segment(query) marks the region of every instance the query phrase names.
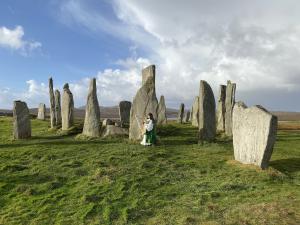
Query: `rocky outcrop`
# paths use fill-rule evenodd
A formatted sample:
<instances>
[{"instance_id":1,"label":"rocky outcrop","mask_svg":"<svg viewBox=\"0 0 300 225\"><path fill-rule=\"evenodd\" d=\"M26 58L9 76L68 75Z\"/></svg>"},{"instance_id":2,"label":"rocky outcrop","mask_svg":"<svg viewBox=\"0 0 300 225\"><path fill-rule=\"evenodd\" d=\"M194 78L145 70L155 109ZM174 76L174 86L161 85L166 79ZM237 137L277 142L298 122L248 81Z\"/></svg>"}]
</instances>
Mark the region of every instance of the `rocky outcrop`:
<instances>
[{"instance_id":1,"label":"rocky outcrop","mask_svg":"<svg viewBox=\"0 0 300 225\"><path fill-rule=\"evenodd\" d=\"M87 98L87 101L85 113L85 117L83 131L83 135L91 137L99 137L100 135L100 110L97 95L96 79L94 77L90 82L89 90Z\"/></svg>"},{"instance_id":2,"label":"rocky outcrop","mask_svg":"<svg viewBox=\"0 0 300 225\"><path fill-rule=\"evenodd\" d=\"M142 86L137 92L133 100L130 115L130 119L129 138L134 141L141 140L142 138L142 134L141 130L143 125L143 122L147 116L148 113L152 113L156 121L157 119L157 111L158 103L156 95L155 84L155 67L156 66L152 65L142 70Z\"/></svg>"},{"instance_id":3,"label":"rocky outcrop","mask_svg":"<svg viewBox=\"0 0 300 225\"><path fill-rule=\"evenodd\" d=\"M205 81L201 80L200 83L199 105L199 142L207 141L210 142L214 140L215 139L216 131L216 125L215 100L213 92L209 84Z\"/></svg>"},{"instance_id":4,"label":"rocky outcrop","mask_svg":"<svg viewBox=\"0 0 300 225\"><path fill-rule=\"evenodd\" d=\"M66 83L64 86L63 90L62 105L62 130L64 131L70 129L74 124L74 104L73 95L69 89L69 85Z\"/></svg>"},{"instance_id":5,"label":"rocky outcrop","mask_svg":"<svg viewBox=\"0 0 300 225\"><path fill-rule=\"evenodd\" d=\"M30 119L29 110L26 103L21 101L14 101L13 108L13 135L14 139L23 139L30 138L31 136L31 123Z\"/></svg>"},{"instance_id":6,"label":"rocky outcrop","mask_svg":"<svg viewBox=\"0 0 300 225\"><path fill-rule=\"evenodd\" d=\"M243 103L239 102L234 106L233 113L233 124L232 128L233 134L233 138L234 156L236 160L244 164L253 164L258 166L263 169L267 168L273 151L273 147L275 143L276 139L277 127L277 117L273 115L261 106L256 106L249 108Z\"/></svg>"}]
</instances>

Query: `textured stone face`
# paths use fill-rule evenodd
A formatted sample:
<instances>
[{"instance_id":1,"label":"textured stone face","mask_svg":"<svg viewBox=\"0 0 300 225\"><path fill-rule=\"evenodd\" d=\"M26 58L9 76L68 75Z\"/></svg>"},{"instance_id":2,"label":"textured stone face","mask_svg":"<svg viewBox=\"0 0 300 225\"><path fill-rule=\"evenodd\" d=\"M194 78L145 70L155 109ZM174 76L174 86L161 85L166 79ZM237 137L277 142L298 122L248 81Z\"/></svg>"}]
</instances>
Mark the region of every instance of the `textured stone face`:
<instances>
[{"instance_id":1,"label":"textured stone face","mask_svg":"<svg viewBox=\"0 0 300 225\"><path fill-rule=\"evenodd\" d=\"M102 122L102 127L106 127L108 125L114 125L114 122L110 119L104 119Z\"/></svg>"},{"instance_id":2,"label":"textured stone face","mask_svg":"<svg viewBox=\"0 0 300 225\"><path fill-rule=\"evenodd\" d=\"M29 110L26 103L21 101L14 101L13 110L13 133L14 139L23 139L30 138L31 136L31 124L30 119Z\"/></svg>"},{"instance_id":3,"label":"textured stone face","mask_svg":"<svg viewBox=\"0 0 300 225\"><path fill-rule=\"evenodd\" d=\"M188 109L185 113L183 121L186 123L188 123L190 120L190 112Z\"/></svg>"},{"instance_id":4,"label":"textured stone face","mask_svg":"<svg viewBox=\"0 0 300 225\"><path fill-rule=\"evenodd\" d=\"M185 107L183 103L181 103L179 109L178 113L177 120L178 123L182 123L183 121L184 113L184 109Z\"/></svg>"},{"instance_id":5,"label":"textured stone face","mask_svg":"<svg viewBox=\"0 0 300 225\"><path fill-rule=\"evenodd\" d=\"M53 88L53 79L51 78L49 78L49 88L50 104L50 120L51 128L54 128L56 123L55 112L55 98Z\"/></svg>"},{"instance_id":6,"label":"textured stone face","mask_svg":"<svg viewBox=\"0 0 300 225\"><path fill-rule=\"evenodd\" d=\"M156 121L157 119L157 113L158 101L156 96L155 85L155 67L156 66L152 65L142 70L142 87L138 90L136 95L133 100L130 114L130 118L129 139L136 141L142 139L142 135L141 130L143 125L143 121L144 121L148 113L152 113Z\"/></svg>"},{"instance_id":7,"label":"textured stone face","mask_svg":"<svg viewBox=\"0 0 300 225\"><path fill-rule=\"evenodd\" d=\"M66 130L70 129L73 125L74 121L74 105L73 96L70 90L69 89L69 85L67 84L65 84L63 89L62 106L62 130Z\"/></svg>"},{"instance_id":8,"label":"textured stone face","mask_svg":"<svg viewBox=\"0 0 300 225\"><path fill-rule=\"evenodd\" d=\"M62 122L60 121L62 121L61 114L61 96L59 90L55 90L55 112L56 126L60 126Z\"/></svg>"},{"instance_id":9,"label":"textured stone face","mask_svg":"<svg viewBox=\"0 0 300 225\"><path fill-rule=\"evenodd\" d=\"M217 105L217 112L216 116L217 122L217 131L225 132L225 114L226 110L225 106L226 92L226 86L224 85L220 85L219 93L219 97Z\"/></svg>"},{"instance_id":10,"label":"textured stone face","mask_svg":"<svg viewBox=\"0 0 300 225\"><path fill-rule=\"evenodd\" d=\"M127 101L121 101L119 104L119 112L120 120L122 125L126 124L127 126L130 122L130 116L131 104L132 106L131 102Z\"/></svg>"},{"instance_id":11,"label":"textured stone face","mask_svg":"<svg viewBox=\"0 0 300 225\"><path fill-rule=\"evenodd\" d=\"M167 123L166 108L164 96L161 96L160 99L158 106L157 114L158 114L157 124L160 125L165 124Z\"/></svg>"},{"instance_id":12,"label":"textured stone face","mask_svg":"<svg viewBox=\"0 0 300 225\"><path fill-rule=\"evenodd\" d=\"M42 103L40 103L38 108L38 112L37 119L41 120L45 120L46 118L46 105Z\"/></svg>"},{"instance_id":13,"label":"textured stone face","mask_svg":"<svg viewBox=\"0 0 300 225\"><path fill-rule=\"evenodd\" d=\"M212 141L215 139L216 131L216 127L215 100L213 92L209 84L205 81L201 80L200 83L199 105L199 140L200 142L205 141Z\"/></svg>"},{"instance_id":14,"label":"textured stone face","mask_svg":"<svg viewBox=\"0 0 300 225\"><path fill-rule=\"evenodd\" d=\"M228 136L232 136L232 115L233 109L235 102L235 101L236 84L230 82L232 81L228 81L227 84L226 92L225 105L225 134Z\"/></svg>"},{"instance_id":15,"label":"textured stone face","mask_svg":"<svg viewBox=\"0 0 300 225\"><path fill-rule=\"evenodd\" d=\"M96 79L94 77L90 82L89 90L87 98L86 108L85 113L85 117L83 131L83 135L89 136L92 137L99 137L100 135L100 112L98 100L97 95Z\"/></svg>"},{"instance_id":16,"label":"textured stone face","mask_svg":"<svg viewBox=\"0 0 300 225\"><path fill-rule=\"evenodd\" d=\"M196 96L192 107L191 118L192 122L192 126L198 127L199 125L199 96Z\"/></svg>"},{"instance_id":17,"label":"textured stone face","mask_svg":"<svg viewBox=\"0 0 300 225\"><path fill-rule=\"evenodd\" d=\"M114 126L115 125L107 125L104 130L103 135L103 137L108 137L119 136L128 135L128 129L123 128Z\"/></svg>"},{"instance_id":18,"label":"textured stone face","mask_svg":"<svg viewBox=\"0 0 300 225\"><path fill-rule=\"evenodd\" d=\"M234 106L233 115L233 136L234 156L236 160L244 164L253 164L258 166L263 169L267 168L270 159L273 151L273 147L275 143L276 139L277 127L277 117L271 114L261 106L255 106L248 108L244 103L240 102Z\"/></svg>"}]
</instances>

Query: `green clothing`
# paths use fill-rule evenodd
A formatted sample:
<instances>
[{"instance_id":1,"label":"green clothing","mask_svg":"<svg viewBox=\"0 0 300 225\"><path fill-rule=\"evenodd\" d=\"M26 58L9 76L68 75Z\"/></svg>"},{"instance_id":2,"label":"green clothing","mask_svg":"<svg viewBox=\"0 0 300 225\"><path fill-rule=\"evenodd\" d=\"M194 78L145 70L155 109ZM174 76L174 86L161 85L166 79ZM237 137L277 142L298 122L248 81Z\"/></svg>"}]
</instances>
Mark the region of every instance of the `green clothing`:
<instances>
[{"instance_id":1,"label":"green clothing","mask_svg":"<svg viewBox=\"0 0 300 225\"><path fill-rule=\"evenodd\" d=\"M150 131L146 131L146 143L149 144L155 144L156 142L156 140L155 127Z\"/></svg>"}]
</instances>

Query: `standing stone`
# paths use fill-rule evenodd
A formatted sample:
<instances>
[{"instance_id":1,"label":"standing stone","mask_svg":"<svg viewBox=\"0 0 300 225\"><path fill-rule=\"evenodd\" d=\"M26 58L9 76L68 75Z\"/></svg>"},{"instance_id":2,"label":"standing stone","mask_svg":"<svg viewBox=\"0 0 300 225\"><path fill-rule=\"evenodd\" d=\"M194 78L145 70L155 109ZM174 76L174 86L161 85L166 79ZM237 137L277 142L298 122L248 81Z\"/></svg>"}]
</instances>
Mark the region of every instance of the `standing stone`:
<instances>
[{"instance_id":1,"label":"standing stone","mask_svg":"<svg viewBox=\"0 0 300 225\"><path fill-rule=\"evenodd\" d=\"M60 126L62 122L60 121L62 121L61 114L61 96L59 90L55 90L55 112L56 126Z\"/></svg>"},{"instance_id":2,"label":"standing stone","mask_svg":"<svg viewBox=\"0 0 300 225\"><path fill-rule=\"evenodd\" d=\"M183 121L184 113L184 109L185 107L183 103L182 102L179 108L177 119L178 124L179 123L182 123Z\"/></svg>"},{"instance_id":3,"label":"standing stone","mask_svg":"<svg viewBox=\"0 0 300 225\"><path fill-rule=\"evenodd\" d=\"M56 123L55 112L55 98L53 88L53 80L51 76L49 79L49 88L50 104L50 120L51 128L54 128Z\"/></svg>"},{"instance_id":4,"label":"standing stone","mask_svg":"<svg viewBox=\"0 0 300 225\"><path fill-rule=\"evenodd\" d=\"M13 133L14 139L23 139L30 138L31 136L31 123L30 119L29 110L26 103L21 101L14 101L13 110Z\"/></svg>"},{"instance_id":5,"label":"standing stone","mask_svg":"<svg viewBox=\"0 0 300 225\"><path fill-rule=\"evenodd\" d=\"M209 84L205 81L201 80L200 83L199 105L199 140L200 142L207 141L211 142L215 139L216 131L216 125L215 100L213 92Z\"/></svg>"},{"instance_id":6,"label":"standing stone","mask_svg":"<svg viewBox=\"0 0 300 225\"><path fill-rule=\"evenodd\" d=\"M277 127L277 117L271 114L265 109L261 106L255 106L248 108L243 102L239 102L234 106L233 113L233 124L232 128L233 134L233 138L234 156L236 160L244 164L253 164L258 166L263 169L267 168L270 159L273 151L273 147L275 143L276 139Z\"/></svg>"},{"instance_id":7,"label":"standing stone","mask_svg":"<svg viewBox=\"0 0 300 225\"><path fill-rule=\"evenodd\" d=\"M225 105L226 110L225 115L225 134L228 136L232 136L232 114L235 101L236 84L230 82L232 81L228 81L227 84L226 92Z\"/></svg>"},{"instance_id":8,"label":"standing stone","mask_svg":"<svg viewBox=\"0 0 300 225\"><path fill-rule=\"evenodd\" d=\"M188 109L185 113L183 121L186 123L188 123L190 119L190 112Z\"/></svg>"},{"instance_id":9,"label":"standing stone","mask_svg":"<svg viewBox=\"0 0 300 225\"><path fill-rule=\"evenodd\" d=\"M74 106L73 95L69 89L69 87L68 83L66 83L63 88L62 107L62 130L66 130L70 129L73 125L74 121Z\"/></svg>"},{"instance_id":10,"label":"standing stone","mask_svg":"<svg viewBox=\"0 0 300 225\"><path fill-rule=\"evenodd\" d=\"M42 103L40 103L38 108L38 112L37 119L41 120L45 120L46 118L46 105Z\"/></svg>"},{"instance_id":11,"label":"standing stone","mask_svg":"<svg viewBox=\"0 0 300 225\"><path fill-rule=\"evenodd\" d=\"M85 117L83 131L83 135L93 137L99 137L100 135L100 110L97 95L96 79L94 78L90 81L89 92L87 97L87 101L85 113Z\"/></svg>"},{"instance_id":12,"label":"standing stone","mask_svg":"<svg viewBox=\"0 0 300 225\"><path fill-rule=\"evenodd\" d=\"M157 119L157 113L158 101L156 96L155 85L155 67L156 66L152 65L142 70L142 87L138 90L136 95L133 100L130 115L130 120L129 139L136 141L142 139L142 134L141 130L143 125L143 121L144 121L148 113L152 113L156 121Z\"/></svg>"},{"instance_id":13,"label":"standing stone","mask_svg":"<svg viewBox=\"0 0 300 225\"><path fill-rule=\"evenodd\" d=\"M192 122L192 126L198 127L199 125L199 96L196 96L192 107L192 114L191 118Z\"/></svg>"},{"instance_id":14,"label":"standing stone","mask_svg":"<svg viewBox=\"0 0 300 225\"><path fill-rule=\"evenodd\" d=\"M119 104L119 115L122 127L124 125L129 125L130 119L130 115L131 105L132 105L130 101L121 101Z\"/></svg>"},{"instance_id":15,"label":"standing stone","mask_svg":"<svg viewBox=\"0 0 300 225\"><path fill-rule=\"evenodd\" d=\"M225 130L225 114L226 110L225 106L226 92L226 86L224 85L220 85L219 96L218 102L217 105L217 116L216 114L217 122L217 131L224 132Z\"/></svg>"},{"instance_id":16,"label":"standing stone","mask_svg":"<svg viewBox=\"0 0 300 225\"><path fill-rule=\"evenodd\" d=\"M158 106L157 114L158 114L157 124L160 125L166 124L167 122L166 109L165 100L164 96L161 96L160 99Z\"/></svg>"}]
</instances>

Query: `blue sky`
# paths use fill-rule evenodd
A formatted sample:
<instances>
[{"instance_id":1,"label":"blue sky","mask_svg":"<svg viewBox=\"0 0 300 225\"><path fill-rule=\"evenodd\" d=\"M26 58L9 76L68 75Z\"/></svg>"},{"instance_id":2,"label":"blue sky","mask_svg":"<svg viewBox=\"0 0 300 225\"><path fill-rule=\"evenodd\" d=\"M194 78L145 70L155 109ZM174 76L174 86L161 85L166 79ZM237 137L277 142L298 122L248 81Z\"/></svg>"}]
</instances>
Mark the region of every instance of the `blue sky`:
<instances>
[{"instance_id":1,"label":"blue sky","mask_svg":"<svg viewBox=\"0 0 300 225\"><path fill-rule=\"evenodd\" d=\"M207 80L211 85L217 98L219 85L231 80L237 83L237 100L242 100L248 105L260 104L271 110L300 111L300 104L295 103L300 96L300 65L296 59L300 57L300 3L296 0L281 1L277 0L257 0L246 2L232 0L226 1L190 0L186 1L176 0L58 0L0 0L0 108L11 108L12 101L18 99L26 101L30 107L36 107L41 101L49 105L47 82L49 75L53 76L55 88L61 89L64 83L68 81L75 98L75 106L85 105L88 81L92 77L97 77L98 93L101 105L115 105L121 100L132 100L141 82L141 69L150 64L156 64L157 72L156 82L157 96L164 94L168 107L178 107L182 101L190 108L194 98L199 92L199 80Z\"/></svg>"}]
</instances>

